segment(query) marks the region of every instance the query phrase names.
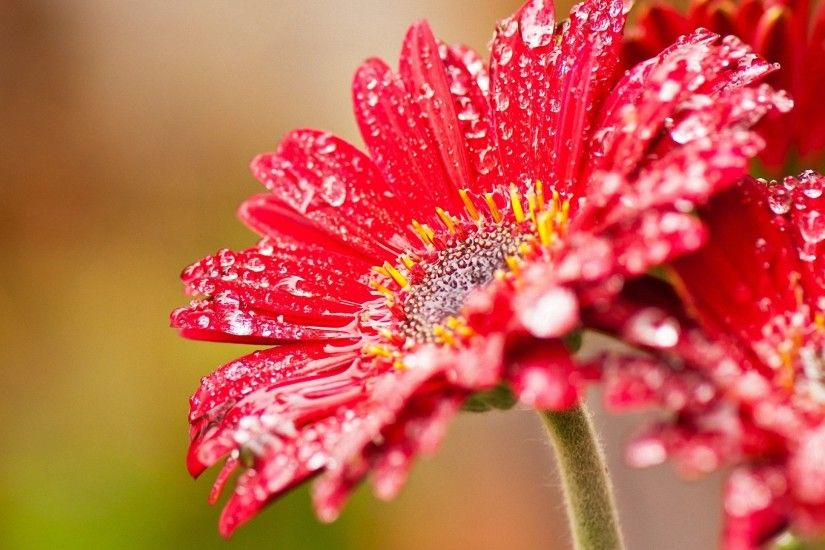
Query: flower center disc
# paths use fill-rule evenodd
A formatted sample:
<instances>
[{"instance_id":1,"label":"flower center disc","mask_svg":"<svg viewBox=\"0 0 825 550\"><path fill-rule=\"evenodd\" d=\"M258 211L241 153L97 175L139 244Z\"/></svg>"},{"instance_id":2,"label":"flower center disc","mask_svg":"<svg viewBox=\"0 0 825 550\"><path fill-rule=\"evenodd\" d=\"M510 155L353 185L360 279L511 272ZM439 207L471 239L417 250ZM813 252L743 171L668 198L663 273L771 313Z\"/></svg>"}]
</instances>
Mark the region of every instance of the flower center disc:
<instances>
[{"instance_id":1,"label":"flower center disc","mask_svg":"<svg viewBox=\"0 0 825 550\"><path fill-rule=\"evenodd\" d=\"M401 303L406 319L399 326L403 334L418 341L431 341L433 337L433 328L449 317L458 315L467 297L471 291L488 283L493 279L496 271L507 267L506 257L517 255L519 245L526 240L515 223L507 223L481 229L461 239L453 239L445 249L436 251L431 259L420 264L424 275L406 290Z\"/></svg>"}]
</instances>

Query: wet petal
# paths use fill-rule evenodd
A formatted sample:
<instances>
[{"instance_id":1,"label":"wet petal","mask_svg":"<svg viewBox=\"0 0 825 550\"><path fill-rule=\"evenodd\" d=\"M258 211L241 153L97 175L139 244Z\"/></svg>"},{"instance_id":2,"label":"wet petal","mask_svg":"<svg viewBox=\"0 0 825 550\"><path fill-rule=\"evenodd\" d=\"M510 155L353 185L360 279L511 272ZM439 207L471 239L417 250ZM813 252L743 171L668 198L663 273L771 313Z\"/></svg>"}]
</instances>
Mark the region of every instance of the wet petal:
<instances>
[{"instance_id":1,"label":"wet petal","mask_svg":"<svg viewBox=\"0 0 825 550\"><path fill-rule=\"evenodd\" d=\"M382 60L370 59L363 64L356 73L353 84L353 96L356 116L361 132L373 159L389 184L392 191L405 206L408 219L398 220L407 223L413 218L428 220L432 218L437 207L458 211L460 203L456 188L443 164L427 123L422 117L419 107L401 81Z\"/></svg>"},{"instance_id":2,"label":"wet petal","mask_svg":"<svg viewBox=\"0 0 825 550\"><path fill-rule=\"evenodd\" d=\"M449 47L442 46L440 50L460 127L475 174L474 185L471 184L470 190L479 193L488 192L503 181L496 148L496 139L489 102L489 75L483 60L475 51L464 46L457 45Z\"/></svg>"},{"instance_id":3,"label":"wet petal","mask_svg":"<svg viewBox=\"0 0 825 550\"><path fill-rule=\"evenodd\" d=\"M548 122L551 109L549 92L552 86L549 74L558 53L555 37L555 15L553 3L542 0L530 0L512 16L500 22L493 42L490 65L491 77L491 103L499 156L505 182L513 182L524 189L537 178L541 179L549 167L539 165L538 152L552 145Z\"/></svg>"},{"instance_id":4,"label":"wet petal","mask_svg":"<svg viewBox=\"0 0 825 550\"><path fill-rule=\"evenodd\" d=\"M580 164L586 153L586 146L592 131L591 126L597 110L614 81L614 75L618 64L626 7L622 0L587 0L571 9L569 24L562 34L560 51L550 73L549 111L543 114L548 118L547 127L551 145L539 160L539 165L547 165L548 175L539 177L545 179L552 174L556 189L563 193L578 194Z\"/></svg>"},{"instance_id":5,"label":"wet petal","mask_svg":"<svg viewBox=\"0 0 825 550\"><path fill-rule=\"evenodd\" d=\"M419 107L422 121L429 129L431 138L430 147L438 152L443 166L449 179L457 189L474 187L474 177L454 107L444 65L439 54L439 49L431 30L425 21L419 21L410 27L404 40L399 63L399 74L410 95Z\"/></svg>"},{"instance_id":6,"label":"wet petal","mask_svg":"<svg viewBox=\"0 0 825 550\"><path fill-rule=\"evenodd\" d=\"M276 152L259 155L252 161L251 168L255 176L286 204L312 221L317 228L366 255L380 260L389 259L410 245L404 234L406 225L406 209L402 208L370 159L346 142L330 134L312 130L295 130L282 140Z\"/></svg>"}]
</instances>

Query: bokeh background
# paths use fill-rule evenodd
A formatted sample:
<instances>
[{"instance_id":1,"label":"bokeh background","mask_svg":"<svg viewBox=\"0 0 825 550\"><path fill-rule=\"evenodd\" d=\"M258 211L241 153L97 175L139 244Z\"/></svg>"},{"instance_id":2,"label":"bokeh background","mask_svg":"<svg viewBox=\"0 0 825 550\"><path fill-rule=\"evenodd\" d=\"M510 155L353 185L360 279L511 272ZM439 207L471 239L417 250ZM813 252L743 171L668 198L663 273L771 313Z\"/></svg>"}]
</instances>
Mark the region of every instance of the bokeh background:
<instances>
[{"instance_id":1,"label":"bokeh background","mask_svg":"<svg viewBox=\"0 0 825 550\"><path fill-rule=\"evenodd\" d=\"M386 505L362 489L337 523L323 526L313 518L305 487L276 503L227 543L215 532L218 509L205 504L213 471L194 483L184 469L187 399L202 375L245 350L241 347L184 341L167 324L168 311L185 301L177 276L184 265L219 248L248 246L255 238L234 219L236 204L260 188L247 171L247 162L257 152L272 149L283 134L297 125L324 128L359 142L349 103L349 79L362 58L378 54L394 63L407 23L426 16L441 37L485 49L495 21L515 10L518 0L206 1L0 0L0 392L0 548L112 548L453 549L567 549L569 542L555 469L535 416L527 411L462 416L452 427L441 454L418 464L400 498ZM639 418L599 416L630 549L690 549L714 547L718 528L719 477L684 484L666 467L643 473L622 465L622 444Z\"/></svg>"}]
</instances>

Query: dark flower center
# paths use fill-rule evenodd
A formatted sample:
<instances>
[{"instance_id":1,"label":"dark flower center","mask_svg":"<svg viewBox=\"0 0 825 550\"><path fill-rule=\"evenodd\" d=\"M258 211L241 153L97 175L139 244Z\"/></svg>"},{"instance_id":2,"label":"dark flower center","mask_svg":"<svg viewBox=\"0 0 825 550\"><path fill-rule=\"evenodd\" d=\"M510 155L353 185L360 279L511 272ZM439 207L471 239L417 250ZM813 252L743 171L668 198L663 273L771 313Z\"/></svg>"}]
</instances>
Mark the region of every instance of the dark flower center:
<instances>
[{"instance_id":1,"label":"dark flower center","mask_svg":"<svg viewBox=\"0 0 825 550\"><path fill-rule=\"evenodd\" d=\"M435 252L432 259L422 263L423 277L410 286L402 299L402 307L406 318L400 325L401 333L418 341L432 341L434 326L443 324L447 318L458 315L470 292L490 282L497 271L507 269L507 257L516 256L520 244L527 240L515 223L505 223L480 230L452 243L446 248Z\"/></svg>"}]
</instances>

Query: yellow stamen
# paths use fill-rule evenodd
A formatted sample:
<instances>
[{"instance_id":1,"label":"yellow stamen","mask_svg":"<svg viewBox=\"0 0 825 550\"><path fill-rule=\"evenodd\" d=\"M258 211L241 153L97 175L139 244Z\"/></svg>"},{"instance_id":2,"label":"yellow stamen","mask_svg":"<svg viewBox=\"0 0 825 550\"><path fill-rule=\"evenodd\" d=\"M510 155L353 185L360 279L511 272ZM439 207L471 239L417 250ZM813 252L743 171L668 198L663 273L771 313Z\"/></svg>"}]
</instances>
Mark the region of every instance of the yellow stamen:
<instances>
[{"instance_id":1,"label":"yellow stamen","mask_svg":"<svg viewBox=\"0 0 825 550\"><path fill-rule=\"evenodd\" d=\"M433 244L429 233L424 226L417 221L414 219L410 222L413 229L425 245L430 246Z\"/></svg>"},{"instance_id":2,"label":"yellow stamen","mask_svg":"<svg viewBox=\"0 0 825 550\"><path fill-rule=\"evenodd\" d=\"M456 341L452 333L446 329L441 325L435 324L437 325L433 325L432 330L435 337L440 340L445 344L450 345L455 345Z\"/></svg>"},{"instance_id":3,"label":"yellow stamen","mask_svg":"<svg viewBox=\"0 0 825 550\"><path fill-rule=\"evenodd\" d=\"M496 204L492 193L485 193L484 197L489 209L495 223L500 223L502 219L501 214Z\"/></svg>"},{"instance_id":4,"label":"yellow stamen","mask_svg":"<svg viewBox=\"0 0 825 550\"><path fill-rule=\"evenodd\" d=\"M537 227L541 244L547 246L551 245L555 237L555 233L553 224L553 220L549 212L543 211L538 214Z\"/></svg>"},{"instance_id":5,"label":"yellow stamen","mask_svg":"<svg viewBox=\"0 0 825 550\"><path fill-rule=\"evenodd\" d=\"M820 311L815 313L814 318L814 322L817 327L819 331L825 330L825 314Z\"/></svg>"},{"instance_id":6,"label":"yellow stamen","mask_svg":"<svg viewBox=\"0 0 825 550\"><path fill-rule=\"evenodd\" d=\"M534 191L530 190L532 191L528 191L527 195L528 208L531 220L532 220L535 226L536 222L536 200Z\"/></svg>"},{"instance_id":7,"label":"yellow stamen","mask_svg":"<svg viewBox=\"0 0 825 550\"><path fill-rule=\"evenodd\" d=\"M406 368L406 367L403 362L399 359L398 359L393 362L393 367L397 370L402 370Z\"/></svg>"},{"instance_id":8,"label":"yellow stamen","mask_svg":"<svg viewBox=\"0 0 825 550\"><path fill-rule=\"evenodd\" d=\"M405 276L401 273L393 266L388 262L384 262L383 268L396 283L403 288L405 288L409 285L408 281Z\"/></svg>"},{"instance_id":9,"label":"yellow stamen","mask_svg":"<svg viewBox=\"0 0 825 550\"><path fill-rule=\"evenodd\" d=\"M393 332L388 329L384 328L382 328L378 330L379 335L384 339L388 341L390 341L394 339L394 337Z\"/></svg>"},{"instance_id":10,"label":"yellow stamen","mask_svg":"<svg viewBox=\"0 0 825 550\"><path fill-rule=\"evenodd\" d=\"M536 192L537 206L540 211L544 208L545 200L544 202L543 184L541 180L536 180L535 188Z\"/></svg>"},{"instance_id":11,"label":"yellow stamen","mask_svg":"<svg viewBox=\"0 0 825 550\"><path fill-rule=\"evenodd\" d=\"M463 317L459 317L449 316L446 320L447 325L453 332L457 333L462 336L468 337L474 334L474 332L471 328L467 326L465 321Z\"/></svg>"},{"instance_id":12,"label":"yellow stamen","mask_svg":"<svg viewBox=\"0 0 825 550\"><path fill-rule=\"evenodd\" d=\"M450 234L455 234L455 224L451 216L445 211L441 207L436 207L436 212L442 222L448 230Z\"/></svg>"},{"instance_id":13,"label":"yellow stamen","mask_svg":"<svg viewBox=\"0 0 825 550\"><path fill-rule=\"evenodd\" d=\"M374 356L378 357L389 358L393 357L393 353L385 347L380 345L371 344L363 347L363 353L368 356Z\"/></svg>"},{"instance_id":14,"label":"yellow stamen","mask_svg":"<svg viewBox=\"0 0 825 550\"><path fill-rule=\"evenodd\" d=\"M461 320L454 316L448 316L445 321L447 327L451 329L452 330L456 330L461 323Z\"/></svg>"},{"instance_id":15,"label":"yellow stamen","mask_svg":"<svg viewBox=\"0 0 825 550\"><path fill-rule=\"evenodd\" d=\"M518 277L520 274L520 263L518 258L514 256L507 256L505 259L507 264L514 276Z\"/></svg>"},{"instance_id":16,"label":"yellow stamen","mask_svg":"<svg viewBox=\"0 0 825 550\"><path fill-rule=\"evenodd\" d=\"M416 265L414 261L408 256L405 254L401 254L400 258L405 267L409 270L410 270Z\"/></svg>"},{"instance_id":17,"label":"yellow stamen","mask_svg":"<svg viewBox=\"0 0 825 550\"><path fill-rule=\"evenodd\" d=\"M470 216L474 221L478 221L481 218L466 189L460 189L459 194L464 204L465 209Z\"/></svg>"},{"instance_id":18,"label":"yellow stamen","mask_svg":"<svg viewBox=\"0 0 825 550\"><path fill-rule=\"evenodd\" d=\"M372 269L377 273L385 277L390 278L390 275L388 271L382 266L372 266Z\"/></svg>"},{"instance_id":19,"label":"yellow stamen","mask_svg":"<svg viewBox=\"0 0 825 550\"><path fill-rule=\"evenodd\" d=\"M388 300L393 301L395 300L395 296L393 292L389 289L379 282L375 280L370 280L370 286L377 291L386 297Z\"/></svg>"},{"instance_id":20,"label":"yellow stamen","mask_svg":"<svg viewBox=\"0 0 825 550\"><path fill-rule=\"evenodd\" d=\"M518 247L517 251L520 257L526 257L531 251L531 247L527 242L523 242L518 245Z\"/></svg>"},{"instance_id":21,"label":"yellow stamen","mask_svg":"<svg viewBox=\"0 0 825 550\"><path fill-rule=\"evenodd\" d=\"M510 195L511 207L514 214L517 222L521 222L525 219L523 207L520 201L520 194L515 186L511 185L510 190Z\"/></svg>"},{"instance_id":22,"label":"yellow stamen","mask_svg":"<svg viewBox=\"0 0 825 550\"><path fill-rule=\"evenodd\" d=\"M566 230L569 217L570 204L569 200L564 200L561 205L561 211L559 215L558 224L563 234Z\"/></svg>"}]
</instances>

